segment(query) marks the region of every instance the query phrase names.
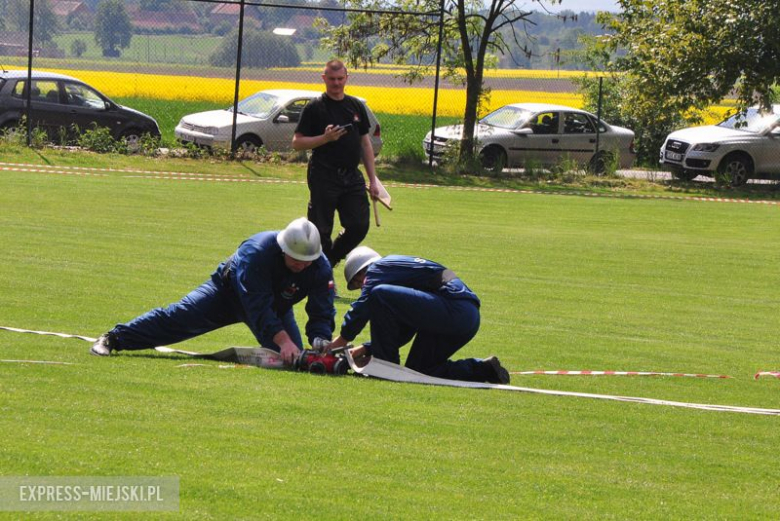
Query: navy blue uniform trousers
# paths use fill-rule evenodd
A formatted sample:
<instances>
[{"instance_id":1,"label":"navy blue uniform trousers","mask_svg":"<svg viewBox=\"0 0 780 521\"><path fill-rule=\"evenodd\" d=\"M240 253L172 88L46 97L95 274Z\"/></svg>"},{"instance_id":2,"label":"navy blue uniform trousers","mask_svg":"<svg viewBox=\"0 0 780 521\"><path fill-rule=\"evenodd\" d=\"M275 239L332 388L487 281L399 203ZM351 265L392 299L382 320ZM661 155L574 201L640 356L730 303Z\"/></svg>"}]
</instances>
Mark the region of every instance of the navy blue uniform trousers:
<instances>
[{"instance_id":1,"label":"navy blue uniform trousers","mask_svg":"<svg viewBox=\"0 0 780 521\"><path fill-rule=\"evenodd\" d=\"M390 284L381 284L374 287L369 299L371 338L370 350L373 356L395 363L400 363L399 349L414 338L405 366L433 377L471 381L485 381L485 365L481 360L471 359L452 361L448 359L476 335L480 324L479 306L473 299L453 298L438 292L428 292Z\"/></svg>"},{"instance_id":2,"label":"navy blue uniform trousers","mask_svg":"<svg viewBox=\"0 0 780 521\"><path fill-rule=\"evenodd\" d=\"M222 327L246 321L246 317L238 297L230 286L215 273L212 278L188 294L178 302L163 308L156 308L134 319L126 324L117 325L111 332L118 338L120 350L150 349L159 346L173 344L213 331ZM292 308L280 318L292 341L301 349L303 345L301 336ZM280 350L273 342L262 342L264 347Z\"/></svg>"}]
</instances>

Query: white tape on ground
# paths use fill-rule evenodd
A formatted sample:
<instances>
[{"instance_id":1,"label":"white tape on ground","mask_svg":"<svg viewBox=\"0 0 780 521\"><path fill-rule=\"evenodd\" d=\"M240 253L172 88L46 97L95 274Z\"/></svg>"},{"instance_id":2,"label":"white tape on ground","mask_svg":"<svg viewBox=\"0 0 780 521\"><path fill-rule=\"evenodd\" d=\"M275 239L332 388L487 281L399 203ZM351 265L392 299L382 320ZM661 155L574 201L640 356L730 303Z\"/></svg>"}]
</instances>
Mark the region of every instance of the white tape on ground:
<instances>
[{"instance_id":1,"label":"white tape on ground","mask_svg":"<svg viewBox=\"0 0 780 521\"><path fill-rule=\"evenodd\" d=\"M721 405L701 404L637 397L607 395L529 388L506 385L459 381L431 377L401 366L380 360L371 360L365 367L358 367L347 350L347 358L353 371L360 374L390 381L465 388L484 389L493 389L559 396L579 397L623 402L640 403L697 409L713 411L780 416L780 409L774 409ZM52 332L30 330L0 326L0 330L22 333L28 333L78 339L94 343L95 338L78 335ZM190 354L189 352L183 352L167 348L162 352L176 352Z\"/></svg>"},{"instance_id":2,"label":"white tape on ground","mask_svg":"<svg viewBox=\"0 0 780 521\"><path fill-rule=\"evenodd\" d=\"M242 177L228 177L209 174L121 169L84 167L60 167L52 165L38 165L18 163L0 163L0 171L9 171L84 176L102 176L104 172L141 174L124 177L163 180L253 183L304 184L305 181L278 179L261 179ZM463 187L428 184L396 183L387 183L386 187L395 188L428 189L445 189L453 191L485 192L556 196L573 196L618 199L646 199L748 204L756 204L774 206L780 206L780 201L775 200L741 199L713 197L658 195L610 193L601 193L578 191L551 192L542 190L474 187Z\"/></svg>"},{"instance_id":3,"label":"white tape on ground","mask_svg":"<svg viewBox=\"0 0 780 521\"><path fill-rule=\"evenodd\" d=\"M760 377L765 376L770 376L776 378L780 378L780 372L776 371L759 371L754 375L754 379L758 380Z\"/></svg>"},{"instance_id":4,"label":"white tape on ground","mask_svg":"<svg viewBox=\"0 0 780 521\"><path fill-rule=\"evenodd\" d=\"M358 367L348 350L347 358L352 368L356 373L391 381L431 385L484 389L492 389L558 396L565 396L615 401L659 405L725 412L780 416L780 410L761 408L721 405L700 404L638 397L619 396L540 389L504 385L450 380L432 377L386 361L372 359L365 367Z\"/></svg>"}]
</instances>

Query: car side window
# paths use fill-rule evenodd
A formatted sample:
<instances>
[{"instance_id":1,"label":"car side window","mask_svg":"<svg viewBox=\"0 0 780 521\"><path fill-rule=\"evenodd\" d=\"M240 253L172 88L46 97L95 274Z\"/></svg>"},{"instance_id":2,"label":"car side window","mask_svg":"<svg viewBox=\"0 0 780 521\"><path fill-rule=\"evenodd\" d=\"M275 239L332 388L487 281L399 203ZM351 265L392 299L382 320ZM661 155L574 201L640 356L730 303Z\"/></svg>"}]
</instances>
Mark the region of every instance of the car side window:
<instances>
[{"instance_id":1,"label":"car side window","mask_svg":"<svg viewBox=\"0 0 780 521\"><path fill-rule=\"evenodd\" d=\"M595 133L596 131L592 121L585 114L577 113L566 113L564 116L564 134L582 134Z\"/></svg>"},{"instance_id":2,"label":"car side window","mask_svg":"<svg viewBox=\"0 0 780 521\"><path fill-rule=\"evenodd\" d=\"M93 89L81 84L66 82L64 88L68 104L98 110L104 110L106 107L105 103L101 97Z\"/></svg>"},{"instance_id":3,"label":"car side window","mask_svg":"<svg viewBox=\"0 0 780 521\"><path fill-rule=\"evenodd\" d=\"M296 100L288 104L280 113L280 115L284 115L288 117L290 123L297 123L299 120L304 107L308 104L309 100L307 99L303 99L299 100Z\"/></svg>"},{"instance_id":4,"label":"car side window","mask_svg":"<svg viewBox=\"0 0 780 521\"><path fill-rule=\"evenodd\" d=\"M603 133L607 132L607 128L604 123L603 121L600 121L595 118L591 116L588 116L588 118L591 122L591 123L595 128L597 125L599 133Z\"/></svg>"},{"instance_id":5,"label":"car side window","mask_svg":"<svg viewBox=\"0 0 780 521\"><path fill-rule=\"evenodd\" d=\"M40 99L45 102L59 104L60 102L60 96L58 83L55 81L39 81L32 84L37 86L40 92Z\"/></svg>"},{"instance_id":6,"label":"car side window","mask_svg":"<svg viewBox=\"0 0 780 521\"><path fill-rule=\"evenodd\" d=\"M56 81L46 80L32 80L31 101L40 102L59 103L59 88ZM26 99L27 95L26 86L27 82L25 80L16 82L11 96L22 99Z\"/></svg>"},{"instance_id":7,"label":"car side window","mask_svg":"<svg viewBox=\"0 0 780 521\"><path fill-rule=\"evenodd\" d=\"M26 98L26 81L17 81L13 88L11 93L12 97L19 98Z\"/></svg>"},{"instance_id":8,"label":"car side window","mask_svg":"<svg viewBox=\"0 0 780 521\"><path fill-rule=\"evenodd\" d=\"M546 112L544 113L539 113L532 118L530 126L534 134L558 134L559 117L557 112Z\"/></svg>"}]
</instances>

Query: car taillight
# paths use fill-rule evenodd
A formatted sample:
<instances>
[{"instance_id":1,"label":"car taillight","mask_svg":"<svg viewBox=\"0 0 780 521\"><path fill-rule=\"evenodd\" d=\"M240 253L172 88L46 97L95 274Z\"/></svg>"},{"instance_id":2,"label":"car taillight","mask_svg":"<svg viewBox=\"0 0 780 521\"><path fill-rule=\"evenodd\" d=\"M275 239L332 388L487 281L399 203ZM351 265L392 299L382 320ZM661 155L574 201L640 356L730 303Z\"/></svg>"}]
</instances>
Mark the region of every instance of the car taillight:
<instances>
[{"instance_id":1,"label":"car taillight","mask_svg":"<svg viewBox=\"0 0 780 521\"><path fill-rule=\"evenodd\" d=\"M373 135L375 137L381 137L381 130L380 125L381 124L377 123Z\"/></svg>"}]
</instances>

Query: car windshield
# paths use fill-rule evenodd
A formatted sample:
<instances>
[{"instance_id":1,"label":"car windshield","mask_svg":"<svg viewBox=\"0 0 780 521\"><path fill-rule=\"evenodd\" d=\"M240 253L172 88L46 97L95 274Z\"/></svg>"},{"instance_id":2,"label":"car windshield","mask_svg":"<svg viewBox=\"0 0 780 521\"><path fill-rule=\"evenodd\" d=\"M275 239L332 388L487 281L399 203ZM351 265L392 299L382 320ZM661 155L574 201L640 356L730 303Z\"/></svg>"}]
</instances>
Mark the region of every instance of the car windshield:
<instances>
[{"instance_id":1,"label":"car windshield","mask_svg":"<svg viewBox=\"0 0 780 521\"><path fill-rule=\"evenodd\" d=\"M264 92L260 92L243 100L238 103L238 112L244 114L250 115L259 118L267 118L277 104L280 99L276 96Z\"/></svg>"},{"instance_id":2,"label":"car windshield","mask_svg":"<svg viewBox=\"0 0 780 521\"><path fill-rule=\"evenodd\" d=\"M756 108L751 108L744 112L736 114L718 124L719 127L734 129L755 133L761 133L778 125L780 115L773 113L762 113Z\"/></svg>"},{"instance_id":3,"label":"car windshield","mask_svg":"<svg viewBox=\"0 0 780 521\"><path fill-rule=\"evenodd\" d=\"M517 128L524 124L529 119L533 113L525 109L509 106L504 106L489 114L482 119L480 123L496 127L511 129Z\"/></svg>"}]
</instances>

